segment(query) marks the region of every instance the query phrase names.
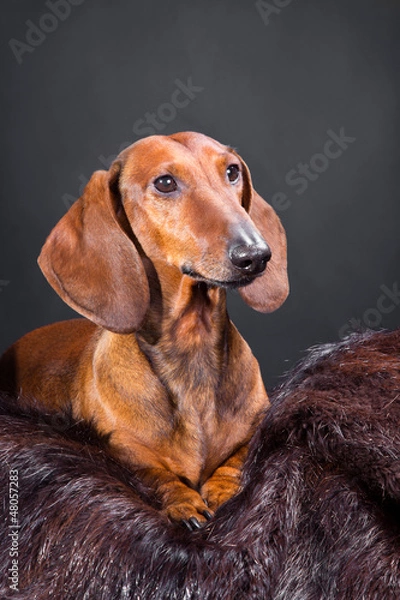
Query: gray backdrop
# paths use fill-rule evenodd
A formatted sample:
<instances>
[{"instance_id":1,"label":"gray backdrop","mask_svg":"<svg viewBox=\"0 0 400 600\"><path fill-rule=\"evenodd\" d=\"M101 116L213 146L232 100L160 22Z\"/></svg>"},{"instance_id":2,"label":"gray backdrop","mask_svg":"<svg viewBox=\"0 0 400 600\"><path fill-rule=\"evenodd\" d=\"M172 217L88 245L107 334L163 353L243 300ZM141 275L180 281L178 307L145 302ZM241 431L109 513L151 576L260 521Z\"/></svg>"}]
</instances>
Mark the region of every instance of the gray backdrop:
<instances>
[{"instance_id":1,"label":"gray backdrop","mask_svg":"<svg viewBox=\"0 0 400 600\"><path fill-rule=\"evenodd\" d=\"M93 0L8 0L2 4L1 35L2 84L1 113L3 119L1 153L2 169L0 287L0 351L26 332L44 324L74 316L47 284L35 262L41 246L53 225L61 218L94 170L106 166L123 145L151 132L200 131L235 146L250 166L257 190L277 208L288 234L291 295L283 308L271 315L256 314L233 293L230 302L230 314L259 359L269 389L309 345L334 340L359 327L394 328L400 324L399 227L399 125L397 99L400 2L394 0L279 0L259 2L240 0L207 0L200 2L153 0L140 2ZM186 94L173 94L186 86Z\"/></svg>"}]
</instances>

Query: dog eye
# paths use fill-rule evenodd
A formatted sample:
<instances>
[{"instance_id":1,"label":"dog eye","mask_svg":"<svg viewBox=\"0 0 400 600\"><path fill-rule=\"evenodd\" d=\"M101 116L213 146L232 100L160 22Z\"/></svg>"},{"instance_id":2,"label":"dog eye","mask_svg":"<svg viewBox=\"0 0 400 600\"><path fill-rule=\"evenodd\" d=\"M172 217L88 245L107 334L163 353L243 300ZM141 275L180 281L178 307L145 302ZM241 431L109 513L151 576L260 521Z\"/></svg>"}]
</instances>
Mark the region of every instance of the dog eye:
<instances>
[{"instance_id":1,"label":"dog eye","mask_svg":"<svg viewBox=\"0 0 400 600\"><path fill-rule=\"evenodd\" d=\"M228 166L227 171L226 171L228 179L231 183L235 183L238 181L240 172L239 166L235 164L231 164L233 165Z\"/></svg>"},{"instance_id":2,"label":"dog eye","mask_svg":"<svg viewBox=\"0 0 400 600\"><path fill-rule=\"evenodd\" d=\"M163 193L169 193L175 191L177 188L177 184L175 180L172 176L168 175L164 175L159 177L154 181L154 184L157 190Z\"/></svg>"}]
</instances>

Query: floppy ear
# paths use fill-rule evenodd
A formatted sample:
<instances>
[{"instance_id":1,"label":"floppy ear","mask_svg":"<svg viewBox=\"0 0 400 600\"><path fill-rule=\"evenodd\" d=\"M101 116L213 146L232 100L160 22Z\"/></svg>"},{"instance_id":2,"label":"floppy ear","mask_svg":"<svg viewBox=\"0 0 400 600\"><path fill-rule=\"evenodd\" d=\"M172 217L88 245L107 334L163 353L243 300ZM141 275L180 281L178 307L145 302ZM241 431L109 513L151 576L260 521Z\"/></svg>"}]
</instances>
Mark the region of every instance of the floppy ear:
<instances>
[{"instance_id":1,"label":"floppy ear","mask_svg":"<svg viewBox=\"0 0 400 600\"><path fill-rule=\"evenodd\" d=\"M286 234L279 218L273 208L259 196L252 186L250 172L243 160L239 157L243 167L243 198L242 203L256 227L270 248L271 252L271 257L263 274L248 285L239 289L240 294L247 304L261 312L272 312L281 306L288 296L289 290L289 285L287 271L287 255Z\"/></svg>"},{"instance_id":2,"label":"floppy ear","mask_svg":"<svg viewBox=\"0 0 400 600\"><path fill-rule=\"evenodd\" d=\"M114 163L109 171L97 171L93 174L82 195L72 206L51 232L44 245L38 260L39 265L49 283L66 303L78 312L100 326L118 333L128 333L138 329L143 319L149 304L149 286L142 261L134 244L124 231L117 218L117 212L119 208L118 185L120 167L119 163Z\"/></svg>"}]
</instances>

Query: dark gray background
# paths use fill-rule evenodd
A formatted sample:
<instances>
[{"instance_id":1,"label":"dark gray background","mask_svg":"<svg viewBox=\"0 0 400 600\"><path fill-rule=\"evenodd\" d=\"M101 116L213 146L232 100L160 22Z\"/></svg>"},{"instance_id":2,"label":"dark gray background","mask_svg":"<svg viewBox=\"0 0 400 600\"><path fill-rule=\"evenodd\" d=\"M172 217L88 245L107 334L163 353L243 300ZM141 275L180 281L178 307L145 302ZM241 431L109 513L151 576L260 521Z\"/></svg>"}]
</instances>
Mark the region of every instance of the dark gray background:
<instances>
[{"instance_id":1,"label":"dark gray background","mask_svg":"<svg viewBox=\"0 0 400 600\"><path fill-rule=\"evenodd\" d=\"M398 0L291 0L270 0L276 11L263 19L255 1L236 0L116 2L86 0L71 8L70 14L31 51L23 53L19 65L8 41L13 38L25 44L30 21L52 29L54 21L42 17L51 11L44 1L3 1L1 25L2 49L2 167L0 289L0 351L32 328L75 315L50 289L35 262L43 241L94 170L103 167L98 157L116 154L122 143L135 141L134 123L170 100L178 80L203 88L161 131L197 130L236 147L250 167L257 190L269 202L278 191L286 194L288 207L279 213L288 234L291 295L283 308L269 316L253 312L235 294L231 300L231 316L259 359L268 388L311 344L338 339L350 318L377 327L395 328L400 323L400 298L379 302L384 289L395 289L399 278L399 126L397 100L399 53L398 29L400 12ZM299 195L300 186L289 185L284 177L300 162L306 163L323 150L330 130L356 139Z\"/></svg>"}]
</instances>

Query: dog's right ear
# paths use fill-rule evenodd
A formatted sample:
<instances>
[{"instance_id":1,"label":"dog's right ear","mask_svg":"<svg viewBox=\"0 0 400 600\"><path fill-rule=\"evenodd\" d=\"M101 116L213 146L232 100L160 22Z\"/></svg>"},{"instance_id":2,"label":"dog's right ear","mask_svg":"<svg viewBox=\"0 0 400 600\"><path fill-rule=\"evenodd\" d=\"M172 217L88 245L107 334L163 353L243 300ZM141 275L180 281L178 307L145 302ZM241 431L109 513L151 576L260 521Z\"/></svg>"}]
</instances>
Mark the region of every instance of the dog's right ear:
<instances>
[{"instance_id":1,"label":"dog's right ear","mask_svg":"<svg viewBox=\"0 0 400 600\"><path fill-rule=\"evenodd\" d=\"M97 171L93 174L82 195L53 229L43 247L38 260L39 266L50 284L65 302L75 310L100 326L118 333L128 333L139 329L148 307L150 295L148 281L142 261L134 244L123 229L118 220L117 213L120 207L118 184L120 164L115 161L109 171Z\"/></svg>"}]
</instances>

